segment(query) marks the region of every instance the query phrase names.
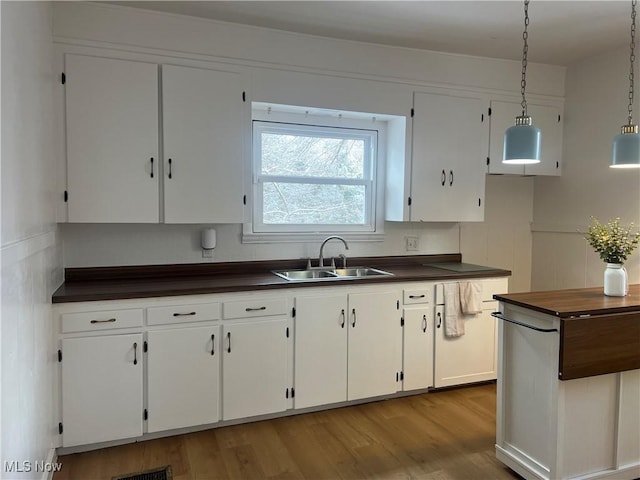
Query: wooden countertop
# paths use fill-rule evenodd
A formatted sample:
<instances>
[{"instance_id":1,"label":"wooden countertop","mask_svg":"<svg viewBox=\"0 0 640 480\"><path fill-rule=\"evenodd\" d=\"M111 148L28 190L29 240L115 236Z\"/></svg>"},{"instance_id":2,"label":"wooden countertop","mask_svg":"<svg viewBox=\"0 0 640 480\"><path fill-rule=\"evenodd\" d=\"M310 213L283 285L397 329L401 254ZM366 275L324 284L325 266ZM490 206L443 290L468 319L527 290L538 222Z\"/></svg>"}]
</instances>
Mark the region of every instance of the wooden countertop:
<instances>
[{"instance_id":1,"label":"wooden countertop","mask_svg":"<svg viewBox=\"0 0 640 480\"><path fill-rule=\"evenodd\" d=\"M562 318L567 318L583 316L633 312L640 312L640 285L630 285L628 296L622 297L604 296L603 287L535 292L493 295L495 299L504 302Z\"/></svg>"},{"instance_id":2,"label":"wooden countertop","mask_svg":"<svg viewBox=\"0 0 640 480\"><path fill-rule=\"evenodd\" d=\"M288 281L273 274L271 270L305 269L306 260L286 260L200 264L78 268L65 269L65 282L53 293L52 302L57 303L156 297L286 288L296 288L414 281L445 280L510 276L511 271L500 269L459 272L428 266L432 263L461 263L461 254L373 257L349 258L349 265L373 267L390 272L393 276L386 276L326 281Z\"/></svg>"}]
</instances>

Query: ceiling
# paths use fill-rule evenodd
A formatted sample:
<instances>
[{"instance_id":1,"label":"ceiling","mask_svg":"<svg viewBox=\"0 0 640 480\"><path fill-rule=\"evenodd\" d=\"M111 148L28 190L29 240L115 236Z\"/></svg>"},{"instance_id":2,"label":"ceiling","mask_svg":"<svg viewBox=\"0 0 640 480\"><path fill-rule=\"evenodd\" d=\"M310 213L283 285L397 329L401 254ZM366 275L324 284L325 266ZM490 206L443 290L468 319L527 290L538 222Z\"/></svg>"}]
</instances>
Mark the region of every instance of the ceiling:
<instances>
[{"instance_id":1,"label":"ceiling","mask_svg":"<svg viewBox=\"0 0 640 480\"><path fill-rule=\"evenodd\" d=\"M522 55L522 32L524 25L523 2L511 0L493 1L434 0L420 1L261 1L112 1L107 3L308 34L388 45L489 57L519 60ZM628 47L630 36L631 14L631 2L614 0L584 1L532 0L529 6L529 60L535 62L564 65L619 47Z\"/></svg>"}]
</instances>

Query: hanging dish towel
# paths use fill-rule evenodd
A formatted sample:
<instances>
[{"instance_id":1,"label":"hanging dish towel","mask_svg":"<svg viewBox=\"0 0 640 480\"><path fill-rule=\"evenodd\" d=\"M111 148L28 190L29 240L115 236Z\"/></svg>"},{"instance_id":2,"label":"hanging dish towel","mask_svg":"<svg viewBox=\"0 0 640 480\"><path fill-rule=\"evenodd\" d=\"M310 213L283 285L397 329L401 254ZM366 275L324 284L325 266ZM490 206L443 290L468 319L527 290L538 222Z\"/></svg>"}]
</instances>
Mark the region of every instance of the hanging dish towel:
<instances>
[{"instance_id":1,"label":"hanging dish towel","mask_svg":"<svg viewBox=\"0 0 640 480\"><path fill-rule=\"evenodd\" d=\"M466 315L473 314L477 314L482 312L482 284L479 282L460 282L459 284L460 304L462 313Z\"/></svg>"},{"instance_id":2,"label":"hanging dish towel","mask_svg":"<svg viewBox=\"0 0 640 480\"><path fill-rule=\"evenodd\" d=\"M458 337L464 335L465 331L464 327L464 323L460 309L459 287L457 283L444 284L444 315L445 337Z\"/></svg>"}]
</instances>

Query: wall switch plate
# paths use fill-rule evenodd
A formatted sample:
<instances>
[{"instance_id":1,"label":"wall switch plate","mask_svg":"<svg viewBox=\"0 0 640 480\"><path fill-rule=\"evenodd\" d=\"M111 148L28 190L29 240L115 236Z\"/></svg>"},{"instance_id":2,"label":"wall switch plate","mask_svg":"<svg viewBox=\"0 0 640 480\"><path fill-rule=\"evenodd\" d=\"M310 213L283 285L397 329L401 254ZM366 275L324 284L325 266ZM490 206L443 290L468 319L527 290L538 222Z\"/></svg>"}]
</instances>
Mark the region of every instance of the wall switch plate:
<instances>
[{"instance_id":1,"label":"wall switch plate","mask_svg":"<svg viewBox=\"0 0 640 480\"><path fill-rule=\"evenodd\" d=\"M415 236L407 236L405 237L406 247L406 251L417 251L419 248L419 237Z\"/></svg>"},{"instance_id":2,"label":"wall switch plate","mask_svg":"<svg viewBox=\"0 0 640 480\"><path fill-rule=\"evenodd\" d=\"M202 258L213 258L214 256L214 249L202 249Z\"/></svg>"}]
</instances>

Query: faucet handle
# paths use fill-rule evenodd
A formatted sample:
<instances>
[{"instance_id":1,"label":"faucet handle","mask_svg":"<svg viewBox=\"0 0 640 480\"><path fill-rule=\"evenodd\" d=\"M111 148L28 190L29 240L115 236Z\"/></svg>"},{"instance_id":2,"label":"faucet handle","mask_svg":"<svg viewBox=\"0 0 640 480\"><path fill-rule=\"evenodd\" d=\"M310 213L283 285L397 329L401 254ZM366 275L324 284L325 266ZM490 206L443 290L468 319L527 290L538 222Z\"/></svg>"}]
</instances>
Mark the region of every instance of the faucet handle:
<instances>
[{"instance_id":1,"label":"faucet handle","mask_svg":"<svg viewBox=\"0 0 640 480\"><path fill-rule=\"evenodd\" d=\"M343 263L342 268L345 269L347 268L347 258L345 254L340 254L339 256L342 260Z\"/></svg>"},{"instance_id":2,"label":"faucet handle","mask_svg":"<svg viewBox=\"0 0 640 480\"><path fill-rule=\"evenodd\" d=\"M306 269L309 270L312 268L311 261L310 257L308 257L307 261L307 265Z\"/></svg>"},{"instance_id":3,"label":"faucet handle","mask_svg":"<svg viewBox=\"0 0 640 480\"><path fill-rule=\"evenodd\" d=\"M331 268L334 269L336 268L335 261L335 257L331 257Z\"/></svg>"}]
</instances>

